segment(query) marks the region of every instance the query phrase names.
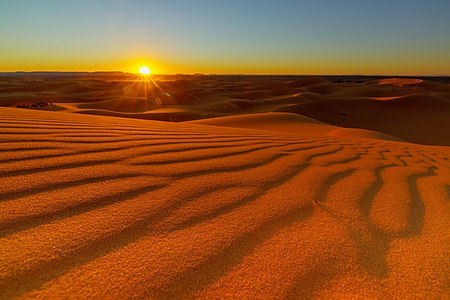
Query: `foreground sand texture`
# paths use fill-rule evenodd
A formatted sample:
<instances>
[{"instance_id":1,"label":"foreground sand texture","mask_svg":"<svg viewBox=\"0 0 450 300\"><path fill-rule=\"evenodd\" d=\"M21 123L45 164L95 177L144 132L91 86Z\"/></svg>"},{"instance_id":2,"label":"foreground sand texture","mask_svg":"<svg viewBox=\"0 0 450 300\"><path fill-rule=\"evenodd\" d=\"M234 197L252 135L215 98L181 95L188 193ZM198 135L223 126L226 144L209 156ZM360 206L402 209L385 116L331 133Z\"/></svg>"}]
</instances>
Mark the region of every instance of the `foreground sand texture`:
<instances>
[{"instance_id":1,"label":"foreground sand texture","mask_svg":"<svg viewBox=\"0 0 450 300\"><path fill-rule=\"evenodd\" d=\"M347 131L304 117L288 114L274 114L272 131L260 127L271 119L266 114L219 121L215 124L175 123L8 108L0 108L1 169L0 182L0 298L58 298L101 299L146 298L233 298L237 299L324 298L445 298L449 294L450 243L450 147L428 146L396 141L375 132L363 133L374 138L360 138L361 132ZM290 127L295 119L300 128L309 128L312 134L293 132Z\"/></svg>"}]
</instances>

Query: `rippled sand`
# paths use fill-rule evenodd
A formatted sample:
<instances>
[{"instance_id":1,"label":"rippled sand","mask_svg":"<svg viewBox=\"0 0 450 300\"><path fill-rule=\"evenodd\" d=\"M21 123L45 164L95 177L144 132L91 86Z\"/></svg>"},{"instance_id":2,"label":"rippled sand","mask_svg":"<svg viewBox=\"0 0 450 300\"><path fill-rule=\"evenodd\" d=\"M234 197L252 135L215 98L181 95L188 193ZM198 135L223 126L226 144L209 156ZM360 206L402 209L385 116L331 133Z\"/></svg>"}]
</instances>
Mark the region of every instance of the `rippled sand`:
<instances>
[{"instance_id":1,"label":"rippled sand","mask_svg":"<svg viewBox=\"0 0 450 300\"><path fill-rule=\"evenodd\" d=\"M449 292L448 271L450 267L450 148L385 140L383 136L360 138L348 132L333 134L334 126L306 119L294 121L292 115L276 115L272 131L260 127L270 122L271 115L250 121L244 116L237 120L222 120L222 124L171 123L0 107L0 298L72 298L89 299L158 298L233 298L237 299L318 298L445 298ZM308 131L292 131L293 122Z\"/></svg>"}]
</instances>

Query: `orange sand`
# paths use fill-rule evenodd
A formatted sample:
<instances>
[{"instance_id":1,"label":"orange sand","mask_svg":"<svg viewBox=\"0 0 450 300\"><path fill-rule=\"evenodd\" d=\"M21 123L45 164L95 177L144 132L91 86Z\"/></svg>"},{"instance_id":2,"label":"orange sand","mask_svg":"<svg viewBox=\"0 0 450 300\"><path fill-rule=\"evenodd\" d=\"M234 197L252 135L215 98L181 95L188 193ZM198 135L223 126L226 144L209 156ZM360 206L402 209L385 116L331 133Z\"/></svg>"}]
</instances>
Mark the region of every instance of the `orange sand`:
<instances>
[{"instance_id":1,"label":"orange sand","mask_svg":"<svg viewBox=\"0 0 450 300\"><path fill-rule=\"evenodd\" d=\"M450 147L413 144L385 131L341 127L291 113L261 111L257 114L233 116L225 113L229 107L211 92L200 106L221 109L223 117L189 122L176 123L75 114L14 108L0 108L0 298L44 299L204 298L265 299L341 298L445 298L449 296L450 243ZM280 93L272 84L270 89L254 89L268 102L255 107L290 107L296 95L286 96L266 95ZM322 80L305 80L285 83L302 89L332 84ZM306 104L327 102L320 93L304 92ZM430 109L424 119L447 113ZM345 89L331 88L338 102ZM248 94L250 89L240 82L235 89ZM368 83L364 88L375 91L379 83ZM412 98L409 110L420 111ZM436 140L446 142L437 129ZM201 114L202 109L193 107L191 113ZM397 100L381 101L374 99L378 103L391 103ZM377 123L368 117L365 124ZM181 109L168 106L159 109ZM347 89L361 90L356 85Z\"/></svg>"}]
</instances>

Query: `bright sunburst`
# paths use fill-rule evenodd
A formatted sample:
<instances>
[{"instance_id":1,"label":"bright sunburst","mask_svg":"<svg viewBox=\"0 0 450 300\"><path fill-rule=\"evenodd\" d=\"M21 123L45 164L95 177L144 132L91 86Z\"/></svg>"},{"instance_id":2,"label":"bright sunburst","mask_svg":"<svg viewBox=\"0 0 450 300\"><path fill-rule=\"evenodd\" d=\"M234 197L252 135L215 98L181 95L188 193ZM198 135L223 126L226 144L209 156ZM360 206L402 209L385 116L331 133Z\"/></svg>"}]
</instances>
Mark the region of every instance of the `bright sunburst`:
<instances>
[{"instance_id":1,"label":"bright sunburst","mask_svg":"<svg viewBox=\"0 0 450 300\"><path fill-rule=\"evenodd\" d=\"M146 66L142 66L139 68L139 72L144 75L147 75L151 74L151 70Z\"/></svg>"}]
</instances>

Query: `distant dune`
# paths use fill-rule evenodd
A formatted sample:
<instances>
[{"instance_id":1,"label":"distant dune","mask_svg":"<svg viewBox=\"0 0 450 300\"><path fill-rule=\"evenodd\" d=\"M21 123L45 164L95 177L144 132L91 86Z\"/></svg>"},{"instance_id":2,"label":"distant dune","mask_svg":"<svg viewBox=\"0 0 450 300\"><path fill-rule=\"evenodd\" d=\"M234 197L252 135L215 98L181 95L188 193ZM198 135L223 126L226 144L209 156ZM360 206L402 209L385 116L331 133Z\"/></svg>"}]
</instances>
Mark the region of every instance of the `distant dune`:
<instances>
[{"instance_id":1,"label":"distant dune","mask_svg":"<svg viewBox=\"0 0 450 300\"><path fill-rule=\"evenodd\" d=\"M280 112L287 112L309 117L335 127L361 129L378 132L366 135L357 130L336 130L335 134L356 134L361 137L385 137L421 144L450 146L449 134L450 128L450 84L442 82L415 78L384 78L380 79L344 77L332 77L333 81L320 77L246 76L172 76L140 77L129 74L112 73L98 74L70 73L64 76L51 74L40 73L34 76L30 73L26 77L14 76L0 76L0 105L11 107L47 102L53 104L39 109L109 116L178 122L257 113Z\"/></svg>"},{"instance_id":2,"label":"distant dune","mask_svg":"<svg viewBox=\"0 0 450 300\"><path fill-rule=\"evenodd\" d=\"M427 81L392 79L361 82L333 82L324 78L208 77L196 76L148 83L147 97L143 97L135 81L119 78L11 79L0 81L0 103L6 107L0 107L0 299L155 299L199 298L204 299L311 299L444 299L449 295L450 245L450 102L447 84Z\"/></svg>"}]
</instances>

